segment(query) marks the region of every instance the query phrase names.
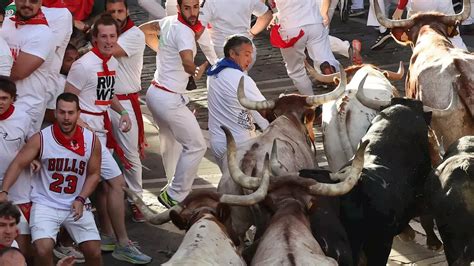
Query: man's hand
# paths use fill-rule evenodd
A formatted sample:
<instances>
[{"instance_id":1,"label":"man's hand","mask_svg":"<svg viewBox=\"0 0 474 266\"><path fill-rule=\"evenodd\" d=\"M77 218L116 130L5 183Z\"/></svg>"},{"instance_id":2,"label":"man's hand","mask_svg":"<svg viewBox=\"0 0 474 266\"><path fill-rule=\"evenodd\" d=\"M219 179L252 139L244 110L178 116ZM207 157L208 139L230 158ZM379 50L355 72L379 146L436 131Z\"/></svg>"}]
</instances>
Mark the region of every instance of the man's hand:
<instances>
[{"instance_id":1,"label":"man's hand","mask_svg":"<svg viewBox=\"0 0 474 266\"><path fill-rule=\"evenodd\" d=\"M403 9L399 9L397 7L392 16L393 21L394 20L400 20L404 11Z\"/></svg>"},{"instance_id":2,"label":"man's hand","mask_svg":"<svg viewBox=\"0 0 474 266\"><path fill-rule=\"evenodd\" d=\"M75 257L73 256L66 256L68 257L63 257L62 259L57 262L56 266L73 266L75 262Z\"/></svg>"},{"instance_id":3,"label":"man's hand","mask_svg":"<svg viewBox=\"0 0 474 266\"><path fill-rule=\"evenodd\" d=\"M0 192L0 202L4 202L8 201L8 194L5 192Z\"/></svg>"},{"instance_id":4,"label":"man's hand","mask_svg":"<svg viewBox=\"0 0 474 266\"><path fill-rule=\"evenodd\" d=\"M322 20L324 27L328 27L330 23L329 17L327 13L323 14L322 15Z\"/></svg>"},{"instance_id":5,"label":"man's hand","mask_svg":"<svg viewBox=\"0 0 474 266\"><path fill-rule=\"evenodd\" d=\"M30 164L30 167L33 172L35 173L39 172L39 171L41 168L41 162L38 160L37 159L33 160Z\"/></svg>"},{"instance_id":6,"label":"man's hand","mask_svg":"<svg viewBox=\"0 0 474 266\"><path fill-rule=\"evenodd\" d=\"M194 76L194 79L197 80L201 79L202 76L206 70L206 69L209 64L206 60L204 63L199 66L199 70L197 72Z\"/></svg>"},{"instance_id":7,"label":"man's hand","mask_svg":"<svg viewBox=\"0 0 474 266\"><path fill-rule=\"evenodd\" d=\"M131 120L128 113L124 114L122 114L119 121L120 128L122 132L126 132L130 131L132 124L131 125Z\"/></svg>"},{"instance_id":8,"label":"man's hand","mask_svg":"<svg viewBox=\"0 0 474 266\"><path fill-rule=\"evenodd\" d=\"M273 14L273 18L267 27L267 30L269 30L275 25L279 23L278 18L279 13L277 12Z\"/></svg>"},{"instance_id":9,"label":"man's hand","mask_svg":"<svg viewBox=\"0 0 474 266\"><path fill-rule=\"evenodd\" d=\"M71 205L71 210L73 214L74 220L75 221L79 220L82 216L83 214L83 210L84 206L82 202L78 200L74 200L72 206Z\"/></svg>"},{"instance_id":10,"label":"man's hand","mask_svg":"<svg viewBox=\"0 0 474 266\"><path fill-rule=\"evenodd\" d=\"M90 30L90 26L83 22L84 21L74 20L74 27L81 31L86 33Z\"/></svg>"}]
</instances>

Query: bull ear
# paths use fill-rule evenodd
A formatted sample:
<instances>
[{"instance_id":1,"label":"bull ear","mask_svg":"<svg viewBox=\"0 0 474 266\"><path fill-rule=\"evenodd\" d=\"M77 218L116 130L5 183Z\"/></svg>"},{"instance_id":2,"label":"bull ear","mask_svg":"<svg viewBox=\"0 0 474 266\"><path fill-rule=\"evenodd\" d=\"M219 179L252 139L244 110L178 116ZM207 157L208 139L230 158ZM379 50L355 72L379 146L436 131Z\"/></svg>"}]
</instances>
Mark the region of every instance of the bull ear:
<instances>
[{"instance_id":1,"label":"bull ear","mask_svg":"<svg viewBox=\"0 0 474 266\"><path fill-rule=\"evenodd\" d=\"M303 123L308 131L309 137L314 143L315 139L313 127L313 125L315 118L315 111L311 110L313 109L309 109L305 111L303 115Z\"/></svg>"},{"instance_id":2,"label":"bull ear","mask_svg":"<svg viewBox=\"0 0 474 266\"><path fill-rule=\"evenodd\" d=\"M413 41L407 28L396 27L391 29L391 33L395 40L399 43L406 46L411 44Z\"/></svg>"},{"instance_id":3,"label":"bull ear","mask_svg":"<svg viewBox=\"0 0 474 266\"><path fill-rule=\"evenodd\" d=\"M449 38L452 38L460 33L458 31L457 29L457 25L451 26L451 25L447 27L447 34Z\"/></svg>"},{"instance_id":4,"label":"bull ear","mask_svg":"<svg viewBox=\"0 0 474 266\"><path fill-rule=\"evenodd\" d=\"M172 210L169 215L171 220L175 226L179 228L181 230L185 230L187 229L188 221L178 213L176 211Z\"/></svg>"},{"instance_id":5,"label":"bull ear","mask_svg":"<svg viewBox=\"0 0 474 266\"><path fill-rule=\"evenodd\" d=\"M227 204L219 203L217 206L217 214L220 221L224 223L230 216L231 209L230 208Z\"/></svg>"}]
</instances>

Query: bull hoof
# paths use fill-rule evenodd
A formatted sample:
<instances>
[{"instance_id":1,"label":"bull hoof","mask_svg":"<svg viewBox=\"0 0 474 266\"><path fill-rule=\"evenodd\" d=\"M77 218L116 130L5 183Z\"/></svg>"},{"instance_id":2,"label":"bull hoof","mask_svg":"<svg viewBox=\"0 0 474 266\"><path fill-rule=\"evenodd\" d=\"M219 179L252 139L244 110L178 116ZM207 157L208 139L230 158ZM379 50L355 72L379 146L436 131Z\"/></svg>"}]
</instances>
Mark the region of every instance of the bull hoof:
<instances>
[{"instance_id":1,"label":"bull hoof","mask_svg":"<svg viewBox=\"0 0 474 266\"><path fill-rule=\"evenodd\" d=\"M436 237L432 238L427 238L427 246L429 250L437 251L441 251L443 248L443 243Z\"/></svg>"},{"instance_id":2,"label":"bull hoof","mask_svg":"<svg viewBox=\"0 0 474 266\"><path fill-rule=\"evenodd\" d=\"M402 232L398 235L401 240L406 242L413 241L415 239L416 233L412 227L408 225Z\"/></svg>"}]
</instances>

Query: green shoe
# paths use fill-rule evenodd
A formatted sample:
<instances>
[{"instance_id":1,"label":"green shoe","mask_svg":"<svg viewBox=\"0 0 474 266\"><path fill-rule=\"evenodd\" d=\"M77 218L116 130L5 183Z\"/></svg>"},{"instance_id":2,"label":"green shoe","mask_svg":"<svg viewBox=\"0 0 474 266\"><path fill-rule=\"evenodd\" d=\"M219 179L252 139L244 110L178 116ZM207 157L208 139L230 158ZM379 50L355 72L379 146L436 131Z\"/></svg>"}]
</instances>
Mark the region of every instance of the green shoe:
<instances>
[{"instance_id":1,"label":"green shoe","mask_svg":"<svg viewBox=\"0 0 474 266\"><path fill-rule=\"evenodd\" d=\"M100 243L101 247L101 251L108 252L114 251L114 250L116 246L116 239L112 237L102 234L100 236L101 238Z\"/></svg>"},{"instance_id":2,"label":"green shoe","mask_svg":"<svg viewBox=\"0 0 474 266\"><path fill-rule=\"evenodd\" d=\"M178 204L178 202L170 197L166 190L166 189L159 194L158 199L160 203L164 206L169 209L170 208Z\"/></svg>"},{"instance_id":3,"label":"green shoe","mask_svg":"<svg viewBox=\"0 0 474 266\"><path fill-rule=\"evenodd\" d=\"M121 246L117 244L114 251L112 255L115 259L128 262L134 264L147 264L151 262L152 258L142 253L132 241L131 241L125 246Z\"/></svg>"}]
</instances>

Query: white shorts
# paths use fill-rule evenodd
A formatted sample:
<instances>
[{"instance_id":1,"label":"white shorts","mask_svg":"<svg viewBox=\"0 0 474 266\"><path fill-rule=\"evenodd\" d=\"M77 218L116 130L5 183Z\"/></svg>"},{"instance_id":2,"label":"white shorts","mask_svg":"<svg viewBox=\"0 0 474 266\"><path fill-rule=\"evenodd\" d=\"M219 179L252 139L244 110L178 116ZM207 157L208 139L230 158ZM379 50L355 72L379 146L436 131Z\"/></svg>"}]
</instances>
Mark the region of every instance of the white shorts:
<instances>
[{"instance_id":1,"label":"white shorts","mask_svg":"<svg viewBox=\"0 0 474 266\"><path fill-rule=\"evenodd\" d=\"M31 234L29 222L27 220L23 212L23 211L20 210L20 214L21 214L19 223L17 226L17 227L19 230L19 235L29 235Z\"/></svg>"},{"instance_id":2,"label":"white shorts","mask_svg":"<svg viewBox=\"0 0 474 266\"><path fill-rule=\"evenodd\" d=\"M33 242L39 239L49 238L56 242L57 235L61 226L64 226L74 241L78 244L87 241L100 240L99 233L92 212L84 207L83 215L79 220L75 221L70 210L59 209L36 203L34 203L31 211L30 224L32 242Z\"/></svg>"},{"instance_id":3,"label":"white shorts","mask_svg":"<svg viewBox=\"0 0 474 266\"><path fill-rule=\"evenodd\" d=\"M105 180L109 180L114 178L122 174L121 170L114 158L112 154L102 141L101 142L101 149L102 147L101 156L101 165L100 174L102 179Z\"/></svg>"}]
</instances>

